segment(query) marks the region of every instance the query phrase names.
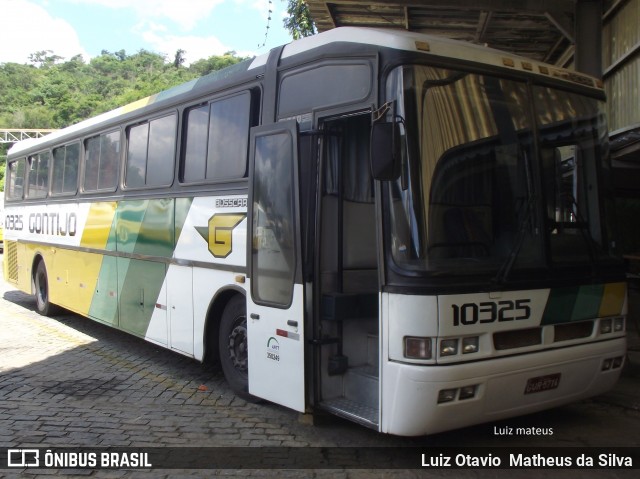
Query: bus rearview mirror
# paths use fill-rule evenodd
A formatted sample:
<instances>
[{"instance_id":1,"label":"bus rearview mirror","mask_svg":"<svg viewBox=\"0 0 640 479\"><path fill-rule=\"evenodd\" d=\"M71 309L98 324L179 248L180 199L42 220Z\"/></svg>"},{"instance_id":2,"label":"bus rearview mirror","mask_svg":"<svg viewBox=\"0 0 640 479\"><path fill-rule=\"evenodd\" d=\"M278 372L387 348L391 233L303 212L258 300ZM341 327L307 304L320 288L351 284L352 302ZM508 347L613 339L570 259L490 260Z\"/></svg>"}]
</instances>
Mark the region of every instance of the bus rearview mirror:
<instances>
[{"instance_id":1,"label":"bus rearview mirror","mask_svg":"<svg viewBox=\"0 0 640 479\"><path fill-rule=\"evenodd\" d=\"M371 170L373 178L377 180L386 181L394 180L398 178L400 174L400 154L399 127L397 123L383 122L377 122L372 125L371 133L370 152L370 158Z\"/></svg>"}]
</instances>

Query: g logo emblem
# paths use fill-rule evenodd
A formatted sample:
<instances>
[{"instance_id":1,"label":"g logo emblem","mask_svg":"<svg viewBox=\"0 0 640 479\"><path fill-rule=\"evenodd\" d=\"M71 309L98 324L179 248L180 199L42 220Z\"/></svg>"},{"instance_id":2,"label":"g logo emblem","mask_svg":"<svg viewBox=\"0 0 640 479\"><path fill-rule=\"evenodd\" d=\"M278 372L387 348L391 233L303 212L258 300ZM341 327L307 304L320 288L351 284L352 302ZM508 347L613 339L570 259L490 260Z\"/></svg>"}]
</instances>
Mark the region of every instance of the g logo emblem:
<instances>
[{"instance_id":1,"label":"g logo emblem","mask_svg":"<svg viewBox=\"0 0 640 479\"><path fill-rule=\"evenodd\" d=\"M212 216L208 222L208 232L206 240L208 241L208 248L214 257L219 258L226 258L232 251L232 234L233 230L239 223L243 221L246 216L244 213L220 213Z\"/></svg>"}]
</instances>

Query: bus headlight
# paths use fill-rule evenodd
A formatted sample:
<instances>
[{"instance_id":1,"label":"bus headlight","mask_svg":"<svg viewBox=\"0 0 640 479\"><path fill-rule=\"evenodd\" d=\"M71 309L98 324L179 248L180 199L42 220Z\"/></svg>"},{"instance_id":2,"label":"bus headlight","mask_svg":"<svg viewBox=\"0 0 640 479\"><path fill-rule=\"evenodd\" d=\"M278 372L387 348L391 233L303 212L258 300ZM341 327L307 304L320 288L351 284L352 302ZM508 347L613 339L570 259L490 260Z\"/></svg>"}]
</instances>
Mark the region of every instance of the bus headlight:
<instances>
[{"instance_id":1,"label":"bus headlight","mask_svg":"<svg viewBox=\"0 0 640 479\"><path fill-rule=\"evenodd\" d=\"M440 357L455 355L458 353L458 338L454 339L443 339L440 344Z\"/></svg>"},{"instance_id":2,"label":"bus headlight","mask_svg":"<svg viewBox=\"0 0 640 479\"><path fill-rule=\"evenodd\" d=\"M602 334L606 334L611 332L612 330L612 323L611 319L602 319L600 322L600 333Z\"/></svg>"},{"instance_id":3,"label":"bus headlight","mask_svg":"<svg viewBox=\"0 0 640 479\"><path fill-rule=\"evenodd\" d=\"M616 332L620 332L624 331L624 327L625 323L624 317L618 317L613 319L613 331Z\"/></svg>"},{"instance_id":4,"label":"bus headlight","mask_svg":"<svg viewBox=\"0 0 640 479\"><path fill-rule=\"evenodd\" d=\"M476 353L479 349L479 339L478 335L473 337L466 337L462 339L462 350L463 354Z\"/></svg>"},{"instance_id":5,"label":"bus headlight","mask_svg":"<svg viewBox=\"0 0 640 479\"><path fill-rule=\"evenodd\" d=\"M442 339L440 342L439 353L440 357L444 357L457 355L461 353L464 354L469 354L479 352L479 336L472 336L474 337L452 338Z\"/></svg>"},{"instance_id":6,"label":"bus headlight","mask_svg":"<svg viewBox=\"0 0 640 479\"><path fill-rule=\"evenodd\" d=\"M432 342L431 338L425 337L418 337L404 336L404 355L406 358L417 359L432 359Z\"/></svg>"}]
</instances>

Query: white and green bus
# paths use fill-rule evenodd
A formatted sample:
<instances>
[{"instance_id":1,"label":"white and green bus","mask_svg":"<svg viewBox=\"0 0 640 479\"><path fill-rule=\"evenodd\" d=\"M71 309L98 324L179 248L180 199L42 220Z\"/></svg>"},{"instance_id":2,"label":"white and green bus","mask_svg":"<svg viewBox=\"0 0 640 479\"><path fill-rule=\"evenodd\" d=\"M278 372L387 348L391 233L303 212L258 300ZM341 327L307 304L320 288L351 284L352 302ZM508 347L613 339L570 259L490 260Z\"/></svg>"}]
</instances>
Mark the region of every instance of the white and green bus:
<instances>
[{"instance_id":1,"label":"white and green bus","mask_svg":"<svg viewBox=\"0 0 640 479\"><path fill-rule=\"evenodd\" d=\"M15 144L7 156L4 277L20 290L34 294L39 313L50 314L59 306L201 361L217 358L231 387L242 397L261 398L301 411L326 410L388 434L423 435L537 411L600 394L612 388L620 374L626 350L626 286L611 227L608 148L602 83L590 77L478 46L407 32L341 28L294 42L253 59L38 139Z\"/></svg>"}]
</instances>

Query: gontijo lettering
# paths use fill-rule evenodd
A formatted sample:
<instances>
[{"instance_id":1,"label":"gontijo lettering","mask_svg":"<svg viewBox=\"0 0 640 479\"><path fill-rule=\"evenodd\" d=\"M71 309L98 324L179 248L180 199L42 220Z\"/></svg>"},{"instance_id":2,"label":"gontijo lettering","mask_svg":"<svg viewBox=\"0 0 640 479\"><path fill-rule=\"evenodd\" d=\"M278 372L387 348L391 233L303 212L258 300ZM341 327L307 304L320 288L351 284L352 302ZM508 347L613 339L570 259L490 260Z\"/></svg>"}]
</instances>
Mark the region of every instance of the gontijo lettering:
<instances>
[{"instance_id":1,"label":"gontijo lettering","mask_svg":"<svg viewBox=\"0 0 640 479\"><path fill-rule=\"evenodd\" d=\"M28 227L30 233L61 236L75 236L77 232L77 226L78 222L76 213L59 213L52 212L48 213L33 213L28 216Z\"/></svg>"}]
</instances>

